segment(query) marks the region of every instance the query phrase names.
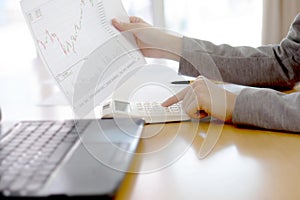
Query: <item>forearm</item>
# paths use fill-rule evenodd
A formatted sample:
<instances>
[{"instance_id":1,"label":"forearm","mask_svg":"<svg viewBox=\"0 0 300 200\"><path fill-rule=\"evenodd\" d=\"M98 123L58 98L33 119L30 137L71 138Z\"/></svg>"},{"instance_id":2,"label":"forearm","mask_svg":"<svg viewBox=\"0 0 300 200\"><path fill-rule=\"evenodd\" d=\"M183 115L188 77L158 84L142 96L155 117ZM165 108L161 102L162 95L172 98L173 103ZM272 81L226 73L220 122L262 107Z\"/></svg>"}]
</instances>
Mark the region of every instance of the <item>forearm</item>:
<instances>
[{"instance_id":1,"label":"forearm","mask_svg":"<svg viewBox=\"0 0 300 200\"><path fill-rule=\"evenodd\" d=\"M248 125L255 126L268 129L289 131L296 132L300 132L300 93L285 94L269 89L259 89L249 88L241 91L236 100L235 106L233 114L233 124Z\"/></svg>"},{"instance_id":2,"label":"forearm","mask_svg":"<svg viewBox=\"0 0 300 200\"><path fill-rule=\"evenodd\" d=\"M161 58L173 60L179 62L180 62L182 49L183 47L183 38L184 37L167 33L166 32L166 36L162 43L156 45L160 47L158 49L164 50L162 52Z\"/></svg>"},{"instance_id":3,"label":"forearm","mask_svg":"<svg viewBox=\"0 0 300 200\"><path fill-rule=\"evenodd\" d=\"M209 42L196 40L188 38L183 38L183 49L182 58L180 64L180 73L187 75L197 76L200 74L212 79L245 85L264 87L292 87L300 78L296 71L300 69L299 64L297 63L291 63L287 57L279 57L274 52L274 47L268 46L258 48L244 47L233 47L225 45L216 46Z\"/></svg>"},{"instance_id":4,"label":"forearm","mask_svg":"<svg viewBox=\"0 0 300 200\"><path fill-rule=\"evenodd\" d=\"M296 82L300 81L300 14L296 19L287 37L278 45L268 46L264 46L256 48L248 47L234 47L227 45L215 45L209 42L185 37L183 40L183 44L182 57L180 63L180 73L187 75L191 75L196 76L201 74L210 78L239 84L263 87L292 87Z\"/></svg>"}]
</instances>

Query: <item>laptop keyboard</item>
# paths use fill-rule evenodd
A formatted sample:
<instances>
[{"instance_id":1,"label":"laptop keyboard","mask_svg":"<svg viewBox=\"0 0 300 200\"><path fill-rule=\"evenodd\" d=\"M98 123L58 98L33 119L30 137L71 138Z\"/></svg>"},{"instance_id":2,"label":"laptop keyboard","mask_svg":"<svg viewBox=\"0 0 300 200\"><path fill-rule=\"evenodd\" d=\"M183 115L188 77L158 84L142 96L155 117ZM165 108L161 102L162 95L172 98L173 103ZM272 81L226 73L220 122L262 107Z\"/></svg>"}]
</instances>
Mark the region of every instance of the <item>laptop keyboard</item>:
<instances>
[{"instance_id":1,"label":"laptop keyboard","mask_svg":"<svg viewBox=\"0 0 300 200\"><path fill-rule=\"evenodd\" d=\"M57 122L53 121L40 121L22 122L17 124L11 129L6 137L1 138L0 153L0 191L6 195L17 194L25 194L35 192L43 186L51 174L56 168L74 144L78 139L78 133L81 133L88 125L89 121L87 120L76 124L72 121Z\"/></svg>"}]
</instances>

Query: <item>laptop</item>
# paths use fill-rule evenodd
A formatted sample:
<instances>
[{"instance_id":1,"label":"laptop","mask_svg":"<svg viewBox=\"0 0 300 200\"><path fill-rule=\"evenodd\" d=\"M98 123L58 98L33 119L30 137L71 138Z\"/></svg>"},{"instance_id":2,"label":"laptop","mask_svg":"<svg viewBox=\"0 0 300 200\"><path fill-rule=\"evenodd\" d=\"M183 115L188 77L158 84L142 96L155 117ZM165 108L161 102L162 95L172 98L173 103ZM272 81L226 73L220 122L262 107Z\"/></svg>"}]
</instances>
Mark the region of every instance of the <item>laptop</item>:
<instances>
[{"instance_id":1,"label":"laptop","mask_svg":"<svg viewBox=\"0 0 300 200\"><path fill-rule=\"evenodd\" d=\"M136 150L142 130L144 122L138 119L122 118L124 119L107 119L103 120L93 119L69 120L65 121L27 121L19 122L13 127L1 138L0 155L0 186L1 198L7 197L82 197L113 198L126 173L130 171L130 164Z\"/></svg>"},{"instance_id":2,"label":"laptop","mask_svg":"<svg viewBox=\"0 0 300 200\"><path fill-rule=\"evenodd\" d=\"M95 93L94 77L99 78L101 73L96 76L87 58L103 41L103 31L115 35L107 23L105 8L111 11L111 15L118 16L116 6L122 10L120 3L115 5L109 0L101 1L70 0L66 1L54 0L22 0L21 5L25 19L33 36L40 57L46 66L48 66L52 75L70 102L73 106L75 113L79 110L86 111L80 113L81 120L59 121L26 121L18 123L1 138L0 153L0 193L1 197L55 197L59 196L76 197L105 197L112 198L123 179L126 172L130 172L130 164L136 150L144 122L143 120L129 118L117 119L87 119L86 114L94 109L90 95ZM88 66L87 70L83 70L82 79L77 80L76 76L84 64ZM118 49L119 41L112 40L114 46L113 50ZM96 60L96 67L106 67ZM103 53L109 51L105 50L101 55L105 61L107 57ZM105 97L107 93L101 92L101 96ZM94 40L89 36L94 33ZM74 87L79 84L79 88ZM121 1L113 1L117 3Z\"/></svg>"}]
</instances>

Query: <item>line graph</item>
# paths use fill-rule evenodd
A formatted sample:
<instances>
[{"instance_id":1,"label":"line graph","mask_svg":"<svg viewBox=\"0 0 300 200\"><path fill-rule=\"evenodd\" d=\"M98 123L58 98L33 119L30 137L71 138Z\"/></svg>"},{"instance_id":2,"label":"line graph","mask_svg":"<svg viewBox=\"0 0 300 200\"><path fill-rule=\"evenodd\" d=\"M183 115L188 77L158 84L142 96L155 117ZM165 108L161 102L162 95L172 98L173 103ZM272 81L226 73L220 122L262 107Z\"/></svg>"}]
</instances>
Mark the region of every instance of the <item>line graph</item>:
<instances>
[{"instance_id":1,"label":"line graph","mask_svg":"<svg viewBox=\"0 0 300 200\"><path fill-rule=\"evenodd\" d=\"M93 101L101 102L112 92L119 79L127 72L138 67L144 63L144 57L138 52L132 52L136 47L113 27L110 22L113 17L117 17L128 21L128 16L122 5L121 0L62 0L27 0L22 2L25 14L35 40L38 52L44 63L48 67L50 72L66 95L67 99L71 102L76 113L83 115L93 109Z\"/></svg>"},{"instance_id":2,"label":"line graph","mask_svg":"<svg viewBox=\"0 0 300 200\"><path fill-rule=\"evenodd\" d=\"M57 33L50 32L48 29L45 29L44 34L45 32L45 36L44 40L37 39L37 43L46 51L49 44L57 42L58 43L61 49L65 55L69 55L71 53L77 53L75 47L78 39L79 33L82 29L82 25L84 16L84 9L83 9L86 4L86 0L81 0L80 3L80 16L78 21L79 22L73 25L74 29L74 32L71 34L70 35L67 40L63 41L60 38ZM92 7L94 7L94 0L88 0Z\"/></svg>"},{"instance_id":3,"label":"line graph","mask_svg":"<svg viewBox=\"0 0 300 200\"><path fill-rule=\"evenodd\" d=\"M41 2L32 9L26 12L26 14L31 25L38 51L51 69L55 77L59 76L69 70L71 66L77 66L76 64L86 57L105 42L111 38L115 37L118 33L113 27L110 22L111 17L117 15L118 6L115 5L119 0L45 0L40 0ZM108 11L105 7L109 5L111 7L110 11L114 11L111 16L107 16ZM28 0L32 2L37 0Z\"/></svg>"}]
</instances>

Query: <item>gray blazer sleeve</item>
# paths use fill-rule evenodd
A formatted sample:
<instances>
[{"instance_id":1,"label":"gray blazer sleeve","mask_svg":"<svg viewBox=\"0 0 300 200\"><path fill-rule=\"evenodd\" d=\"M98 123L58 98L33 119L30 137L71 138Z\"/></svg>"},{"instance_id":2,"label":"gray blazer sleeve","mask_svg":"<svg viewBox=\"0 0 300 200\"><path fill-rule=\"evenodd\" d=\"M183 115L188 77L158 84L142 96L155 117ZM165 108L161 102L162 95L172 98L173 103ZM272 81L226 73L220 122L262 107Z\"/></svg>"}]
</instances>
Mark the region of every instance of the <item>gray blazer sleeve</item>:
<instances>
[{"instance_id":1,"label":"gray blazer sleeve","mask_svg":"<svg viewBox=\"0 0 300 200\"><path fill-rule=\"evenodd\" d=\"M292 88L296 82L300 82L300 13L294 21L286 38L285 37L279 45L269 45L256 48L248 47L232 47L228 45L215 45L207 41L200 40L184 37L183 40L183 46L182 57L180 63L179 72L184 75L197 76L201 74L211 79L258 87L283 88ZM233 116L233 122L237 124L252 125L269 129L283 130L296 132L300 132L300 93L288 94L283 94L271 89L258 89L250 88L244 90L238 95Z\"/></svg>"}]
</instances>

